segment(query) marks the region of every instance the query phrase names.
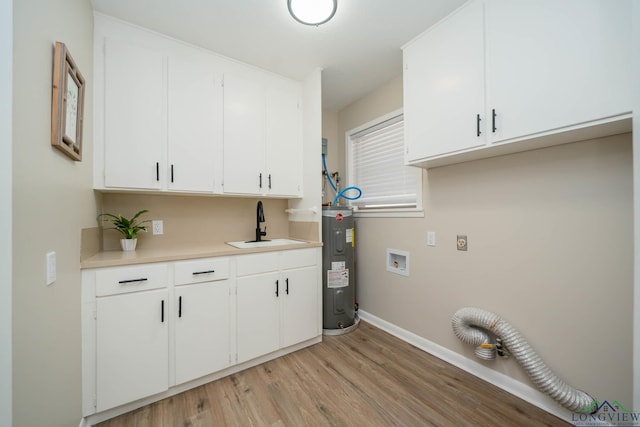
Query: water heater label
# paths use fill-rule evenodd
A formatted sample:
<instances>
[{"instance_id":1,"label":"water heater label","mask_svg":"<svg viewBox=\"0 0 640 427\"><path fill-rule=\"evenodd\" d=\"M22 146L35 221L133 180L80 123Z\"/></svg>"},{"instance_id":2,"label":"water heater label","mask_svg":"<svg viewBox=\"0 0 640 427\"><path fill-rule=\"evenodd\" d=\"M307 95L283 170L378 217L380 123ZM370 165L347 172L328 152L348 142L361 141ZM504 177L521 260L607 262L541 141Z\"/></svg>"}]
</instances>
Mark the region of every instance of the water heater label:
<instances>
[{"instance_id":1,"label":"water heater label","mask_svg":"<svg viewBox=\"0 0 640 427\"><path fill-rule=\"evenodd\" d=\"M353 229L347 229L345 234L346 236L346 243L352 243L353 239Z\"/></svg>"},{"instance_id":2,"label":"water heater label","mask_svg":"<svg viewBox=\"0 0 640 427\"><path fill-rule=\"evenodd\" d=\"M327 288L337 288L348 287L349 283L349 269L339 269L335 270L327 270Z\"/></svg>"},{"instance_id":3,"label":"water heater label","mask_svg":"<svg viewBox=\"0 0 640 427\"><path fill-rule=\"evenodd\" d=\"M344 270L346 267L346 262L344 261L333 261L335 262L331 262L331 270Z\"/></svg>"}]
</instances>

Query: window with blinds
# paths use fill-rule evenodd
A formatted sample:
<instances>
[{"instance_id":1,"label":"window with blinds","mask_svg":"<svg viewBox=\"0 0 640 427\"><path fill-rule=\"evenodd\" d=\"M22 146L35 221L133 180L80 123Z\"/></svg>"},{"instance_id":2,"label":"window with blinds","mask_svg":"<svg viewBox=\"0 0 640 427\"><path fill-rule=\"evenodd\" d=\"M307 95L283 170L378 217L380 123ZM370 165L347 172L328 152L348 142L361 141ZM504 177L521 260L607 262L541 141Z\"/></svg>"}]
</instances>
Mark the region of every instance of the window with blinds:
<instances>
[{"instance_id":1,"label":"window with blinds","mask_svg":"<svg viewBox=\"0 0 640 427\"><path fill-rule=\"evenodd\" d=\"M350 203L359 210L369 209L416 208L418 203L418 191L421 191L421 171L417 168L404 165L404 128L403 115L401 114L380 121L349 135L350 167L350 184L362 188L362 197Z\"/></svg>"}]
</instances>

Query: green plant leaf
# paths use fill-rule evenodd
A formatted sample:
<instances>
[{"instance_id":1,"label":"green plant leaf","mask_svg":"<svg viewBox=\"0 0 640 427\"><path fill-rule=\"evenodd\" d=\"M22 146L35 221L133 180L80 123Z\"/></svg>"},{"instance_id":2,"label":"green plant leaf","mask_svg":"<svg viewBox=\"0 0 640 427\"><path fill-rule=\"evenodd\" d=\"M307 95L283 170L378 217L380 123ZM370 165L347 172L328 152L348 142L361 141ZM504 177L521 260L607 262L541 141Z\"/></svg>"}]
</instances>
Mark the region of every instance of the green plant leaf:
<instances>
[{"instance_id":1,"label":"green plant leaf","mask_svg":"<svg viewBox=\"0 0 640 427\"><path fill-rule=\"evenodd\" d=\"M146 209L138 212L130 219L126 218L121 215L116 215L109 213L105 213L98 215L98 219L102 218L102 221L109 221L113 226L112 228L121 233L125 239L134 239L137 237L137 233L142 231L146 232L148 228L142 224L150 222L150 220L138 221L140 216L148 212Z\"/></svg>"}]
</instances>

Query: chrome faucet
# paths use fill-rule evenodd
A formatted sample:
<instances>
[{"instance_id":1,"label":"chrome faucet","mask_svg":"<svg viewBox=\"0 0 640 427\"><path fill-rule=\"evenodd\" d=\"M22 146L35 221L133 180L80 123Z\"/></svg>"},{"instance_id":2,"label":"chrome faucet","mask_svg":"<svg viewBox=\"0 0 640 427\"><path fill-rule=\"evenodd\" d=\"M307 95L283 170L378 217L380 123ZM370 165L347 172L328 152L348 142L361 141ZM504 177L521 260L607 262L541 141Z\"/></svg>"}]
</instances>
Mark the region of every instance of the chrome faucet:
<instances>
[{"instance_id":1,"label":"chrome faucet","mask_svg":"<svg viewBox=\"0 0 640 427\"><path fill-rule=\"evenodd\" d=\"M261 201L258 201L257 205L256 220L257 218L256 235L255 241L257 242L262 241L262 236L266 236L266 225L264 231L262 231L260 227L260 223L264 223L265 222L265 218L263 210L263 205Z\"/></svg>"}]
</instances>

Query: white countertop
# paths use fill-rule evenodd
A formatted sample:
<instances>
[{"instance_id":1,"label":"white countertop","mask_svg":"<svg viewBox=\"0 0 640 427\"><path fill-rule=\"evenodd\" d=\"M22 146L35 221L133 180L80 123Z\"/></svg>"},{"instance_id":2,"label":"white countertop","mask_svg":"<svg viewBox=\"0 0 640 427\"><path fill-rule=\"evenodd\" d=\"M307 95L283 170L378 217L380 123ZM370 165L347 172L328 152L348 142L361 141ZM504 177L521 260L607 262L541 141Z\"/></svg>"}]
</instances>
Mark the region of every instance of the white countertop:
<instances>
[{"instance_id":1,"label":"white countertop","mask_svg":"<svg viewBox=\"0 0 640 427\"><path fill-rule=\"evenodd\" d=\"M175 261L190 259L225 256L238 255L253 253L300 249L315 247L322 247L322 242L317 242L307 241L303 244L297 244L245 249L239 249L227 244L223 242L213 242L209 244L199 245L193 245L175 246L168 248L139 248L131 252L125 252L118 250L100 252L93 256L81 262L81 269L97 268L140 264L147 263Z\"/></svg>"}]
</instances>

